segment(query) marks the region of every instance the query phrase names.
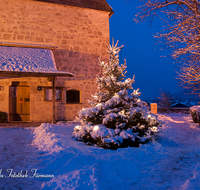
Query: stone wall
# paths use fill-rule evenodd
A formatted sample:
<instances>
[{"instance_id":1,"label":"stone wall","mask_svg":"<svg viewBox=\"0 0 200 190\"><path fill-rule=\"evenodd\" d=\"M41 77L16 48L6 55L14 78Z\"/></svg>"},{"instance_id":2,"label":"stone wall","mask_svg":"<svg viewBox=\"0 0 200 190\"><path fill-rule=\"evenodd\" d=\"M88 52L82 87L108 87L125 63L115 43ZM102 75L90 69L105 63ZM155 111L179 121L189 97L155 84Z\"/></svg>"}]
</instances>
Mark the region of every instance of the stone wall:
<instances>
[{"instance_id":1,"label":"stone wall","mask_svg":"<svg viewBox=\"0 0 200 190\"><path fill-rule=\"evenodd\" d=\"M96 90L95 77L101 73L101 70L98 64L98 57L102 60L107 60L107 48L106 46L109 42L109 12L77 7L47 3L29 0L0 0L0 42L22 43L29 44L49 45L56 47L53 51L58 70L66 71L74 73L76 77L70 78L57 78L56 83L57 86L63 86L65 91L68 88L76 89L81 91L81 104L65 104L65 98L62 100L64 101L57 106L57 119L72 120L80 109L88 106L87 101L91 94L94 94ZM52 113L52 108L47 103L41 104L43 95L39 92L32 91L32 93L36 93L36 95L40 101L32 102L31 108L32 109L32 120L39 120L45 118L42 117L43 111L38 108L42 105L47 106L48 110L47 115ZM36 79L40 81L44 79ZM30 80L36 80L30 78ZM63 114L64 111L65 117Z\"/></svg>"}]
</instances>

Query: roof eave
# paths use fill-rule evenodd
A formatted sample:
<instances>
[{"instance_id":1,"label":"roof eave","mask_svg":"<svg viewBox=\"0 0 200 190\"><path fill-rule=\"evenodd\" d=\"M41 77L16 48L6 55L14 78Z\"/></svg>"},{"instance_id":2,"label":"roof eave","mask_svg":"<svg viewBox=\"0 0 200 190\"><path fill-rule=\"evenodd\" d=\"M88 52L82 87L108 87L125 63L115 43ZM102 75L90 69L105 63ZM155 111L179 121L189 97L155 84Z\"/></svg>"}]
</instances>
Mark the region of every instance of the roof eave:
<instances>
[{"instance_id":1,"label":"roof eave","mask_svg":"<svg viewBox=\"0 0 200 190\"><path fill-rule=\"evenodd\" d=\"M109 14L109 18L111 18L111 17L115 12L112 10Z\"/></svg>"},{"instance_id":2,"label":"roof eave","mask_svg":"<svg viewBox=\"0 0 200 190\"><path fill-rule=\"evenodd\" d=\"M60 72L56 73L50 73L46 72L48 73L42 72L28 72L12 71L0 71L0 76L15 77L50 77L54 76L67 77L72 77L75 75L71 73Z\"/></svg>"},{"instance_id":3,"label":"roof eave","mask_svg":"<svg viewBox=\"0 0 200 190\"><path fill-rule=\"evenodd\" d=\"M59 0L32 0L35 1L46 3L50 3L62 5L66 6L70 6L83 8L87 8L96 10L105 11L112 13L113 11L112 7L108 4L106 0L102 0L104 1L104 5L106 5L102 7L96 6L98 4L90 4L90 5L89 7L87 3L85 6L85 4L78 1L69 1L65 0L67 1ZM112 17L112 14L111 15Z\"/></svg>"}]
</instances>

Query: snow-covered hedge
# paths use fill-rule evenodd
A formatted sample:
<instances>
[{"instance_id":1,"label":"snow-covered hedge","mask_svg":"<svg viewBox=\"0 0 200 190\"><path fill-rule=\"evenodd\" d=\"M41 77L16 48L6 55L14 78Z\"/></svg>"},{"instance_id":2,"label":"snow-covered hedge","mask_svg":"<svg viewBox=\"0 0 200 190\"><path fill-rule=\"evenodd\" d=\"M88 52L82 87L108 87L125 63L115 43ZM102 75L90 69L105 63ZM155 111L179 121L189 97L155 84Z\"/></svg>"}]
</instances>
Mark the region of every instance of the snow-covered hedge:
<instances>
[{"instance_id":1,"label":"snow-covered hedge","mask_svg":"<svg viewBox=\"0 0 200 190\"><path fill-rule=\"evenodd\" d=\"M192 118L194 122L195 123L199 123L200 121L200 105L194 105L196 106L192 106L190 109L190 113Z\"/></svg>"},{"instance_id":2,"label":"snow-covered hedge","mask_svg":"<svg viewBox=\"0 0 200 190\"><path fill-rule=\"evenodd\" d=\"M99 146L105 148L116 149L120 147L127 147L129 146L138 147L140 143L144 143L148 141L153 138L154 134L159 131L158 127L160 124L155 114L150 113L145 105L146 103L136 98L140 94L136 91L129 96L127 90L122 90L114 96L109 100L104 103L100 103L93 107L88 108L84 109L79 112L79 117L82 121L82 125L76 126L74 129L73 137L90 145L94 145Z\"/></svg>"},{"instance_id":3,"label":"snow-covered hedge","mask_svg":"<svg viewBox=\"0 0 200 190\"><path fill-rule=\"evenodd\" d=\"M200 107L198 107L197 110L197 117L199 125L200 125Z\"/></svg>"}]
</instances>

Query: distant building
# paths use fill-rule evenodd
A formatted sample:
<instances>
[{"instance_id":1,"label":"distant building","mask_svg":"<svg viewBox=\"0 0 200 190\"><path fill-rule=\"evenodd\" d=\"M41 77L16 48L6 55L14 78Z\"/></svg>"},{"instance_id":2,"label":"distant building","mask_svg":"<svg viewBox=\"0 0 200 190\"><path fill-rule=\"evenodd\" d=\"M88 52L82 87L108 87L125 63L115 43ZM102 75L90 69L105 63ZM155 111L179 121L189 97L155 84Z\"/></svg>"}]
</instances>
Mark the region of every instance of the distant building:
<instances>
[{"instance_id":1,"label":"distant building","mask_svg":"<svg viewBox=\"0 0 200 190\"><path fill-rule=\"evenodd\" d=\"M189 112L191 105L188 103L176 102L178 103L173 103L175 104L171 105L171 111L174 112L178 113L179 112L189 113Z\"/></svg>"},{"instance_id":2,"label":"distant building","mask_svg":"<svg viewBox=\"0 0 200 190\"><path fill-rule=\"evenodd\" d=\"M187 105L183 103L179 102L177 103L176 103L172 105L171 104L171 108L190 108L191 105L188 105L187 103Z\"/></svg>"},{"instance_id":3,"label":"distant building","mask_svg":"<svg viewBox=\"0 0 200 190\"><path fill-rule=\"evenodd\" d=\"M0 92L0 110L8 114L8 121L51 121L53 114L55 120L70 120L74 119L78 111L88 106L87 100L96 92L96 75L100 75L101 71L98 59L104 60L108 59L106 43L109 44L109 19L113 12L111 7L107 4L106 0L8 0L1 0L0 5L1 9L0 14ZM52 96L53 92L51 88L55 89L55 96Z\"/></svg>"}]
</instances>

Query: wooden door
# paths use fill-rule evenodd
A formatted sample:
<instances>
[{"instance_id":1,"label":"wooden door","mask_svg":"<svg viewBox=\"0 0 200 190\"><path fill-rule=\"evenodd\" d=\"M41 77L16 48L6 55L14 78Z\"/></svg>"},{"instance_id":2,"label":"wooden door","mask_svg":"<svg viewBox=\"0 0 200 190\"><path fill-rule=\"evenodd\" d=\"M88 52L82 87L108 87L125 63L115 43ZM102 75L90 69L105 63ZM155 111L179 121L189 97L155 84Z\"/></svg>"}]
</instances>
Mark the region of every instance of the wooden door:
<instances>
[{"instance_id":1,"label":"wooden door","mask_svg":"<svg viewBox=\"0 0 200 190\"><path fill-rule=\"evenodd\" d=\"M29 121L30 119L30 87L26 85L20 84L18 85L20 86L10 86L10 121Z\"/></svg>"}]
</instances>

